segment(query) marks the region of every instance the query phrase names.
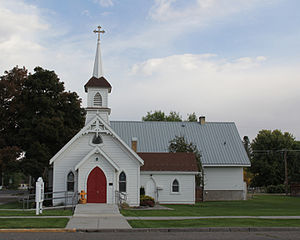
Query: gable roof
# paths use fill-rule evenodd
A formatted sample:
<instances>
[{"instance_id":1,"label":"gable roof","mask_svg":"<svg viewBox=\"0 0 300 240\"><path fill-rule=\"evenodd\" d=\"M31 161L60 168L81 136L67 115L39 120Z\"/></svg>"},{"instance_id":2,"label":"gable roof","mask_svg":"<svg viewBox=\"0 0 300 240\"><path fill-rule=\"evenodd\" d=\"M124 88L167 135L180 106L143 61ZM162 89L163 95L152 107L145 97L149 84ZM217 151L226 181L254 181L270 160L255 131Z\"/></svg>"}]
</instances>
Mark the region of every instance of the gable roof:
<instances>
[{"instance_id":1,"label":"gable roof","mask_svg":"<svg viewBox=\"0 0 300 240\"><path fill-rule=\"evenodd\" d=\"M194 143L202 155L201 160L203 166L250 166L250 162L243 145L237 129L234 123L230 122L207 122L202 125L197 122L166 122L144 121L111 121L111 126L120 137L130 146L132 137L138 138L137 149L138 152L168 152L169 142L177 136L185 136L186 141Z\"/></svg>"},{"instance_id":2,"label":"gable roof","mask_svg":"<svg viewBox=\"0 0 300 240\"><path fill-rule=\"evenodd\" d=\"M135 159L142 165L144 163L142 159L138 156L136 152L131 149L106 122L97 114L94 118L90 120L90 122L85 125L66 145L49 160L50 164L51 164L65 151L79 138L86 133L91 126L97 121L99 121L107 130L112 136L120 142L122 146L124 146L127 151L132 154Z\"/></svg>"},{"instance_id":3,"label":"gable roof","mask_svg":"<svg viewBox=\"0 0 300 240\"><path fill-rule=\"evenodd\" d=\"M144 160L144 164L141 168L140 170L143 171L176 171L197 172L198 170L196 159L194 154L192 153L183 153L179 152L181 153L138 153L139 156Z\"/></svg>"},{"instance_id":4,"label":"gable roof","mask_svg":"<svg viewBox=\"0 0 300 240\"><path fill-rule=\"evenodd\" d=\"M90 78L88 82L84 85L85 92L87 92L87 88L92 87L103 88L107 88L109 89L109 93L111 92L112 86L110 84L103 76L99 78L93 76L93 77Z\"/></svg>"}]
</instances>

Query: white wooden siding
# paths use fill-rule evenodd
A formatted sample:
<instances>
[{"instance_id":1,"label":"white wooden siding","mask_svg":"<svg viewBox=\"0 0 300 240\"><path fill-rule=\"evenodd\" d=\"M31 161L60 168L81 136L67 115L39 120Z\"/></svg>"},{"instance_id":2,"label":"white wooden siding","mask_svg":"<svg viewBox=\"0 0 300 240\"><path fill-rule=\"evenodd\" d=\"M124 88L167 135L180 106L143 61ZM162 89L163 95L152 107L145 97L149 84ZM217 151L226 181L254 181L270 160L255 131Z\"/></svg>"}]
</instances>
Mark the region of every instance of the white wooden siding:
<instances>
[{"instance_id":1,"label":"white wooden siding","mask_svg":"<svg viewBox=\"0 0 300 240\"><path fill-rule=\"evenodd\" d=\"M87 101L87 106L90 107L94 107L94 96L95 96L97 92L99 92L102 98L102 107L107 107L108 105L108 89L94 88L88 88Z\"/></svg>"},{"instance_id":2,"label":"white wooden siding","mask_svg":"<svg viewBox=\"0 0 300 240\"><path fill-rule=\"evenodd\" d=\"M110 124L109 119L109 117L108 110L102 110L101 112L101 109L89 109L87 112L86 116L85 125L87 125L96 115L97 113L97 111L100 116L106 123Z\"/></svg>"},{"instance_id":3,"label":"white wooden siding","mask_svg":"<svg viewBox=\"0 0 300 240\"><path fill-rule=\"evenodd\" d=\"M102 148L104 152L106 152L109 157L116 162L116 163L120 168L120 172L124 171L126 175L127 185L126 187L127 193L128 204L131 206L139 206L139 174L138 176L140 165L139 163L116 139L109 136L103 136L103 140L104 144ZM117 178L120 175L118 174Z\"/></svg>"},{"instance_id":4,"label":"white wooden siding","mask_svg":"<svg viewBox=\"0 0 300 240\"><path fill-rule=\"evenodd\" d=\"M139 173L140 163L113 137L108 135L101 135L104 143L99 146L108 156L111 159L120 167L120 172L124 171L127 178L127 201L130 206L139 206ZM95 147L90 144L93 134L88 134L82 136L78 139L65 150L54 163L53 170L53 191L66 191L66 177L71 169L75 173L74 167ZM94 154L78 170L79 175L78 178L78 191L86 190L86 183L89 172L96 166L99 166L105 174L107 178L107 183L112 182L114 186L107 186L107 202L111 204L114 200L114 191L118 189L118 179L119 173L99 154ZM57 200L53 202L56 204L61 203L61 200ZM95 160L96 155L100 158L97 163Z\"/></svg>"},{"instance_id":5,"label":"white wooden siding","mask_svg":"<svg viewBox=\"0 0 300 240\"><path fill-rule=\"evenodd\" d=\"M243 168L241 167L216 167L212 168L208 167L204 167L204 189L207 190L244 190L243 185L244 187L243 180Z\"/></svg>"},{"instance_id":6,"label":"white wooden siding","mask_svg":"<svg viewBox=\"0 0 300 240\"><path fill-rule=\"evenodd\" d=\"M175 172L172 174L164 174L154 173L150 177L151 172L144 173L146 172L141 172L141 187L146 188L147 183L153 179L154 183L156 184L156 188L158 188L155 200L160 203L181 204L195 204L195 175L191 174L179 174ZM172 193L172 184L175 179L177 179L179 183L179 193Z\"/></svg>"}]
</instances>

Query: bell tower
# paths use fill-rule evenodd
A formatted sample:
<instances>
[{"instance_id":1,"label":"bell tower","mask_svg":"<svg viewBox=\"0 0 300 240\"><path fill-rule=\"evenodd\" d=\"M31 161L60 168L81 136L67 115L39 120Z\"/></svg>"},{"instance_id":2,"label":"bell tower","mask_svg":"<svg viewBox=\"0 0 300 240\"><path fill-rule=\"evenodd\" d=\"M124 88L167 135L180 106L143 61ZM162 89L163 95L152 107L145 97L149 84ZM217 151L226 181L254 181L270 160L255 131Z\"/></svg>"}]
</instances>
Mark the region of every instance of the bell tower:
<instances>
[{"instance_id":1,"label":"bell tower","mask_svg":"<svg viewBox=\"0 0 300 240\"><path fill-rule=\"evenodd\" d=\"M104 78L102 70L102 64L100 44L100 34L105 32L99 25L95 31L93 32L98 34L97 42L97 46L95 59L93 73L92 77L89 80L84 86L85 92L87 92L87 106L86 110L87 112L85 124L87 124L97 114L106 122L109 124L109 117L111 110L108 106L108 94L111 93L112 88L109 82Z\"/></svg>"}]
</instances>

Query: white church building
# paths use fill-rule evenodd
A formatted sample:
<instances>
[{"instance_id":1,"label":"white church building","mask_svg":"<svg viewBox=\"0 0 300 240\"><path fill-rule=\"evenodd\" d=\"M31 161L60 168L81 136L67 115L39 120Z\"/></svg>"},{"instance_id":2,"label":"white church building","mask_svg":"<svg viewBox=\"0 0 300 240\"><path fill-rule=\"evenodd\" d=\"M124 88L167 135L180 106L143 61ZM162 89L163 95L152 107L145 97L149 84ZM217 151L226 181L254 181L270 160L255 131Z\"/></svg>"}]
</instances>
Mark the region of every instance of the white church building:
<instances>
[{"instance_id":1,"label":"white church building","mask_svg":"<svg viewBox=\"0 0 300 240\"><path fill-rule=\"evenodd\" d=\"M151 195L158 203L183 204L195 204L195 175L199 174L194 154L188 153L168 153L169 142L177 136L184 136L187 141L195 144L200 152L204 181L203 200L240 200L245 198L245 186L243 178L243 168L251 166L235 124L230 122L206 122L204 117L199 118L199 122L155 122L133 121L111 121L109 117L111 110L108 104L108 97L112 90L110 83L105 79L102 73L102 64L100 46L100 33L104 32L98 26L98 35L96 55L94 66L93 75L84 86L87 97L87 112L85 126L55 155L51 158L50 163L53 167L53 192L67 191L76 193L84 190L87 194L87 203L103 203L112 204L117 203L120 192L126 196L126 202L131 206L138 206L140 202L140 188L144 187L146 195ZM54 199L53 205L62 204L63 199Z\"/></svg>"}]
</instances>

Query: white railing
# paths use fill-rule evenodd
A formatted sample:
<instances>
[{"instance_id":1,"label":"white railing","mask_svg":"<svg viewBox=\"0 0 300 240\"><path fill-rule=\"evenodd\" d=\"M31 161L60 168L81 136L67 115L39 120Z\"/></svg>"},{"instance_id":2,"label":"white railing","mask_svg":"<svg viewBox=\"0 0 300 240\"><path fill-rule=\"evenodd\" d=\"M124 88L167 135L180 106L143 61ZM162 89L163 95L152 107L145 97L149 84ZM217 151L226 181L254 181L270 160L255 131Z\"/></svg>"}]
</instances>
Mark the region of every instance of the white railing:
<instances>
[{"instance_id":1,"label":"white railing","mask_svg":"<svg viewBox=\"0 0 300 240\"><path fill-rule=\"evenodd\" d=\"M115 193L116 202L118 205L120 207L122 203L126 202L127 200L127 194L125 192L121 192L116 190Z\"/></svg>"}]
</instances>

